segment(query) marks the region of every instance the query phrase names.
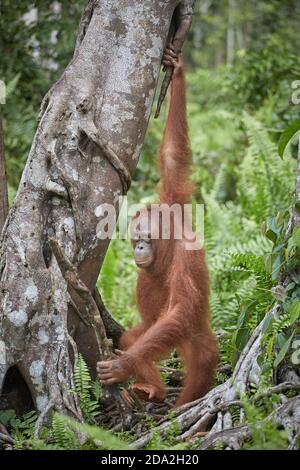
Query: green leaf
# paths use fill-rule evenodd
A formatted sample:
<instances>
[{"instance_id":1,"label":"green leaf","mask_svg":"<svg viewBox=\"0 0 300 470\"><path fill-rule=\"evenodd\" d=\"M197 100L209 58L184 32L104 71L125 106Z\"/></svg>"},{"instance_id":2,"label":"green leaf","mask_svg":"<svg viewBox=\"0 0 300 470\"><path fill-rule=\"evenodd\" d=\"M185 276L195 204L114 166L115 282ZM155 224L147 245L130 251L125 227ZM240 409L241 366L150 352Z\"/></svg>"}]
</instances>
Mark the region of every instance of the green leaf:
<instances>
[{"instance_id":1,"label":"green leaf","mask_svg":"<svg viewBox=\"0 0 300 470\"><path fill-rule=\"evenodd\" d=\"M265 374L270 371L271 367L271 365L269 361L267 361L263 363L261 367L261 371L264 375Z\"/></svg>"},{"instance_id":2,"label":"green leaf","mask_svg":"<svg viewBox=\"0 0 300 470\"><path fill-rule=\"evenodd\" d=\"M245 328L241 328L236 332L235 339L235 344L238 351L241 352L247 343L250 336L250 331L249 329L244 327Z\"/></svg>"},{"instance_id":3,"label":"green leaf","mask_svg":"<svg viewBox=\"0 0 300 470\"><path fill-rule=\"evenodd\" d=\"M278 152L280 157L283 158L284 152L289 142L300 129L300 120L297 120L283 132L280 138L278 146Z\"/></svg>"},{"instance_id":4,"label":"green leaf","mask_svg":"<svg viewBox=\"0 0 300 470\"><path fill-rule=\"evenodd\" d=\"M292 238L294 243L297 248L300 248L300 227L294 227L292 235Z\"/></svg>"},{"instance_id":5,"label":"green leaf","mask_svg":"<svg viewBox=\"0 0 300 470\"><path fill-rule=\"evenodd\" d=\"M300 215L300 200L297 200L294 207L296 212Z\"/></svg>"},{"instance_id":6,"label":"green leaf","mask_svg":"<svg viewBox=\"0 0 300 470\"><path fill-rule=\"evenodd\" d=\"M7 83L6 90L6 97L8 97L13 93L16 88L21 75L21 73L18 73L14 78Z\"/></svg>"},{"instance_id":7,"label":"green leaf","mask_svg":"<svg viewBox=\"0 0 300 470\"><path fill-rule=\"evenodd\" d=\"M272 268L273 258L272 254L270 254L266 256L264 261L265 267L267 272L270 273L272 272Z\"/></svg>"},{"instance_id":8,"label":"green leaf","mask_svg":"<svg viewBox=\"0 0 300 470\"><path fill-rule=\"evenodd\" d=\"M300 276L299 274L295 272L291 272L290 275L290 276L292 280L293 281L298 285L300 285Z\"/></svg>"},{"instance_id":9,"label":"green leaf","mask_svg":"<svg viewBox=\"0 0 300 470\"><path fill-rule=\"evenodd\" d=\"M268 226L270 230L271 230L277 235L279 235L280 231L280 227L279 229L276 219L276 217L271 217L268 222Z\"/></svg>"},{"instance_id":10,"label":"green leaf","mask_svg":"<svg viewBox=\"0 0 300 470\"><path fill-rule=\"evenodd\" d=\"M293 282L289 283L286 287L286 291L288 291L292 290L295 286L295 282Z\"/></svg>"},{"instance_id":11,"label":"green leaf","mask_svg":"<svg viewBox=\"0 0 300 470\"><path fill-rule=\"evenodd\" d=\"M274 361L274 368L277 368L280 363L281 363L288 351L290 347L291 342L296 332L296 330L295 329L289 338L284 344L280 350Z\"/></svg>"},{"instance_id":12,"label":"green leaf","mask_svg":"<svg viewBox=\"0 0 300 470\"><path fill-rule=\"evenodd\" d=\"M16 418L16 414L14 410L10 409L8 410L6 410L0 411L0 423L6 426L11 423L11 421L15 419Z\"/></svg>"},{"instance_id":13,"label":"green leaf","mask_svg":"<svg viewBox=\"0 0 300 470\"><path fill-rule=\"evenodd\" d=\"M282 332L278 334L276 338L276 345L281 349L285 343L286 341L286 335Z\"/></svg>"},{"instance_id":14,"label":"green leaf","mask_svg":"<svg viewBox=\"0 0 300 470\"><path fill-rule=\"evenodd\" d=\"M261 227L261 232L264 236L265 234L266 236L267 226L266 222L264 222L262 223L260 229Z\"/></svg>"},{"instance_id":15,"label":"green leaf","mask_svg":"<svg viewBox=\"0 0 300 470\"><path fill-rule=\"evenodd\" d=\"M78 422L73 419L66 416L60 416L61 420L70 428L74 431L78 431L86 436L90 440L95 441L93 440L100 441L103 449L126 450L130 450L130 444L124 440L122 440L116 436L110 431L105 429L98 426L93 426L86 424L82 424Z\"/></svg>"},{"instance_id":16,"label":"green leaf","mask_svg":"<svg viewBox=\"0 0 300 470\"><path fill-rule=\"evenodd\" d=\"M284 211L279 211L276 216L276 222L277 226L282 226L282 225L288 216L289 215L289 211L287 210L282 210Z\"/></svg>"},{"instance_id":17,"label":"green leaf","mask_svg":"<svg viewBox=\"0 0 300 470\"><path fill-rule=\"evenodd\" d=\"M258 300L255 300L251 302L244 308L243 308L241 313L237 321L237 327L238 329L243 327L243 326L249 319L254 309L258 302L256 301Z\"/></svg>"},{"instance_id":18,"label":"green leaf","mask_svg":"<svg viewBox=\"0 0 300 470\"><path fill-rule=\"evenodd\" d=\"M262 329L262 333L265 334L271 330L274 321L274 317L271 315L266 317L263 323Z\"/></svg>"},{"instance_id":19,"label":"green leaf","mask_svg":"<svg viewBox=\"0 0 300 470\"><path fill-rule=\"evenodd\" d=\"M265 234L265 236L269 239L274 243L275 243L277 239L277 235L273 230L269 229L268 229Z\"/></svg>"},{"instance_id":20,"label":"green leaf","mask_svg":"<svg viewBox=\"0 0 300 470\"><path fill-rule=\"evenodd\" d=\"M291 323L294 323L300 316L300 300L295 300L292 304L289 311L291 320Z\"/></svg>"},{"instance_id":21,"label":"green leaf","mask_svg":"<svg viewBox=\"0 0 300 470\"><path fill-rule=\"evenodd\" d=\"M275 259L273 263L272 264L272 270L271 272L272 280L276 280L277 279L279 275L282 262L281 261L281 257L279 254Z\"/></svg>"}]
</instances>

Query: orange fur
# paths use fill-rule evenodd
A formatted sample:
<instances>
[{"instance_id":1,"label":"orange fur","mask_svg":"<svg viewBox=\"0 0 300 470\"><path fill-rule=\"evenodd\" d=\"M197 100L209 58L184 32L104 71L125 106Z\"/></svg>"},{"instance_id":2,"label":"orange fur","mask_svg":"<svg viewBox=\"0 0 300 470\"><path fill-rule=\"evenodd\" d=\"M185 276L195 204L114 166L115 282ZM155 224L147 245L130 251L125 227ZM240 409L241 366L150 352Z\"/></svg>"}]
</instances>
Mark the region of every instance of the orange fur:
<instances>
[{"instance_id":1,"label":"orange fur","mask_svg":"<svg viewBox=\"0 0 300 470\"><path fill-rule=\"evenodd\" d=\"M177 402L178 405L191 401L205 394L211 386L213 375L217 362L217 347L210 328L208 299L209 295L209 279L203 250L186 251L180 240L152 240L156 254L156 260L153 267L150 271L139 270L137 288L137 301L142 320L141 326L127 331L120 340L120 347L127 350L126 358L129 369L139 382L150 383L156 388L158 397L164 397L164 388L153 362L166 357L172 349L177 348L182 357L186 367L186 377L184 389ZM163 141L158 156L158 160L161 178L160 203L172 204L177 203L181 204L189 203L193 188L189 180L191 154L190 154L186 113L185 81L183 68L179 66L174 72L172 83L170 105Z\"/></svg>"},{"instance_id":2,"label":"orange fur","mask_svg":"<svg viewBox=\"0 0 300 470\"><path fill-rule=\"evenodd\" d=\"M182 241L172 238L167 240L163 239L151 240L154 252L154 260L149 269L139 269L137 287L137 302L142 321L141 325L125 332L120 340L120 347L125 352L108 366L102 363L100 369L103 379L110 383L126 380L130 376L136 378L135 390L147 395L149 399L162 400L165 395L165 388L154 362L166 357L175 347L184 361L186 372L184 388L177 402L178 405L197 399L206 393L211 386L218 355L216 343L210 327L209 308L209 279L203 250L187 251ZM189 180L191 157L189 146L186 112L185 81L182 63L175 67L172 83L170 105L163 141L158 156L158 161L161 178L160 203L171 205L175 203L182 205L190 202L193 188ZM145 217L149 217L149 207L142 211ZM174 214L173 227L179 222Z\"/></svg>"}]
</instances>

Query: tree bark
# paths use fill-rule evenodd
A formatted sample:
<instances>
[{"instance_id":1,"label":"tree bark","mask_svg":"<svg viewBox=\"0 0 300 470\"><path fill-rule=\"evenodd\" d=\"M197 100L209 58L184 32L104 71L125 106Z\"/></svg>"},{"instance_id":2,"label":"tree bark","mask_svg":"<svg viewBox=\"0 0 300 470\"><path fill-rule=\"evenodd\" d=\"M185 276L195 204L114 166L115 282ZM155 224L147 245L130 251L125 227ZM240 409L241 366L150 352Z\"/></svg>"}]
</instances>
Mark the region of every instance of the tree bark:
<instances>
[{"instance_id":1,"label":"tree bark","mask_svg":"<svg viewBox=\"0 0 300 470\"><path fill-rule=\"evenodd\" d=\"M227 33L227 65L232 65L234 60L235 48L235 34L234 17L233 19L235 8L236 8L235 1L236 0L228 0L228 12Z\"/></svg>"},{"instance_id":2,"label":"tree bark","mask_svg":"<svg viewBox=\"0 0 300 470\"><path fill-rule=\"evenodd\" d=\"M5 159L4 143L3 126L2 118L0 115L0 235L5 222L7 217L8 209L8 203L7 182Z\"/></svg>"},{"instance_id":3,"label":"tree bark","mask_svg":"<svg viewBox=\"0 0 300 470\"><path fill-rule=\"evenodd\" d=\"M45 414L52 408L80 417L80 410L75 395L69 391L73 388L73 363L79 349L90 366L94 366L100 355L94 329L82 322L86 306L72 285L67 283L61 272L58 261L50 249L48 239L52 238L75 267L84 288L93 292L109 240L101 240L97 237L96 228L99 221L99 206L105 203L117 206L119 196L127 192L143 143L159 73L160 65L174 10L180 4L185 3L187 8L194 3L190 0L146 0L142 2L133 2L126 0L89 0L80 24L74 55L62 76L43 99L38 127L14 204L10 212L0 245L0 391L9 368L16 364L30 390L37 409Z\"/></svg>"}]
</instances>

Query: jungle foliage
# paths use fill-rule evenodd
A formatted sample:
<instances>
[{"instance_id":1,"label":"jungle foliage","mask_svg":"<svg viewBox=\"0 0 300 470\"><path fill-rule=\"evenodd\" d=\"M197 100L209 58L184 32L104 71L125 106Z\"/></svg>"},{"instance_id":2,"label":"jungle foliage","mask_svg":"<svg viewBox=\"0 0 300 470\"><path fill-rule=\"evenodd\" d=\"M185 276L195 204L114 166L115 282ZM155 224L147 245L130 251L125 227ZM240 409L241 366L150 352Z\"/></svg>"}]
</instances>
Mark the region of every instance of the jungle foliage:
<instances>
[{"instance_id":1,"label":"jungle foliage","mask_svg":"<svg viewBox=\"0 0 300 470\"><path fill-rule=\"evenodd\" d=\"M292 104L293 82L300 80L299 41L300 2L291 0L217 2L213 0L196 5L196 16L185 54L188 78L188 109L191 145L193 157L193 179L196 187L194 201L205 205L205 244L211 281L211 309L213 329L220 335L221 364L234 365L254 328L276 301L283 305L283 314L276 320L264 326L265 356L258 359L263 364L261 381L262 386L284 361L289 361L293 368L299 367L299 354L293 362L295 340L300 339L300 276L295 276L285 291L276 289L282 271L291 268L299 256L300 232L296 228L288 242L284 237L290 212L294 207L299 212L299 202L294 200L294 188L297 165L297 141L294 136L280 159L278 146L282 133L299 120L299 104ZM11 8L11 2L5 0L1 2L0 31L0 78L5 80L8 93L6 106L1 106L4 120L10 203L14 196L33 137L41 99L71 57L78 22L84 1L23 1ZM81 402L86 424L79 425L57 414L53 416L51 428L35 441L33 434L34 412L18 419L12 412L0 412L0 420L11 429L18 448L98 448L101 441L108 448L120 449L128 447L128 436L116 436L92 425L99 411L98 402L100 391L92 381L83 360L79 358L76 367L76 391ZM129 240L112 240L98 283L104 300L116 319L126 327L139 322L135 301L136 272ZM161 140L166 111L165 107L158 120L151 119L141 158L129 195L129 203L155 201L158 175L155 163L155 154ZM253 433L252 441L247 443L247 448L286 448L286 436L265 422L259 431ZM245 405L247 418L250 423L262 422L270 407L276 406L276 397L270 397L254 405ZM37 20L27 23L22 19L33 3L38 10ZM83 446L77 438L79 429L88 437ZM219 373L215 379L219 383L225 378ZM172 434L166 446L173 446Z\"/></svg>"}]
</instances>

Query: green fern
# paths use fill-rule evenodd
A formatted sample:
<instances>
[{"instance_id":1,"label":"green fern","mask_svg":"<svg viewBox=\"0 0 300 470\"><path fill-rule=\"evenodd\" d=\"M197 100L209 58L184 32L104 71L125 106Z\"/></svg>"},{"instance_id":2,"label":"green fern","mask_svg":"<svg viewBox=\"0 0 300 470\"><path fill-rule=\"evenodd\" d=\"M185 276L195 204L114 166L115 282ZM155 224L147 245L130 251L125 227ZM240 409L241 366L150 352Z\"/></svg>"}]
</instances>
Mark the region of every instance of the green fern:
<instances>
[{"instance_id":1,"label":"green fern","mask_svg":"<svg viewBox=\"0 0 300 470\"><path fill-rule=\"evenodd\" d=\"M266 346L266 355L269 361L273 358L275 349L278 351L286 339L285 334L284 335L285 330L291 326L291 320L289 312L282 312L278 318L272 318L268 329L263 337L263 341Z\"/></svg>"},{"instance_id":2,"label":"green fern","mask_svg":"<svg viewBox=\"0 0 300 470\"><path fill-rule=\"evenodd\" d=\"M279 158L277 149L271 140L267 132L261 124L254 118L245 112L243 120L249 142L249 149L241 165L239 172L239 178L237 191L243 208L243 213L247 216L254 217L257 222L260 223L276 213L283 208L288 207L293 189L296 166L296 161L290 158L282 160Z\"/></svg>"},{"instance_id":3,"label":"green fern","mask_svg":"<svg viewBox=\"0 0 300 470\"><path fill-rule=\"evenodd\" d=\"M100 396L100 389L98 384L94 384L91 378L88 367L83 358L81 354L79 355L74 368L74 375L75 391L78 396L82 412L87 422L94 422L96 417L100 414L99 400Z\"/></svg>"},{"instance_id":4,"label":"green fern","mask_svg":"<svg viewBox=\"0 0 300 470\"><path fill-rule=\"evenodd\" d=\"M14 449L20 449L24 448L24 443L28 440L29 442L33 438L35 425L37 418L37 414L35 411L31 411L22 416L22 418L17 418L14 411L10 410L1 413L6 413L11 414L8 422L1 420L3 422L7 425L12 429L12 435L14 439Z\"/></svg>"},{"instance_id":5,"label":"green fern","mask_svg":"<svg viewBox=\"0 0 300 470\"><path fill-rule=\"evenodd\" d=\"M250 403L249 399L244 395L242 398L245 413L251 429L251 439L244 444L243 449L258 450L286 449L288 445L288 436L286 431L278 430L276 426L271 420L266 420L265 418L270 411L275 408L273 398L264 400L263 406L259 407Z\"/></svg>"},{"instance_id":6,"label":"green fern","mask_svg":"<svg viewBox=\"0 0 300 470\"><path fill-rule=\"evenodd\" d=\"M110 431L104 429L98 426L94 426L86 424L82 424L69 417L65 416L60 416L60 420L69 431L75 433L79 433L85 436L88 441L92 444L92 447L88 446L88 443L84 444L86 448L97 448L113 450L126 450L130 449L129 444L123 440L120 439L116 436Z\"/></svg>"},{"instance_id":7,"label":"green fern","mask_svg":"<svg viewBox=\"0 0 300 470\"><path fill-rule=\"evenodd\" d=\"M74 432L73 432L67 427L63 417L59 413L54 413L52 420L52 433L55 443L58 448L70 450L70 449L74 449L75 440L76 440Z\"/></svg>"}]
</instances>

